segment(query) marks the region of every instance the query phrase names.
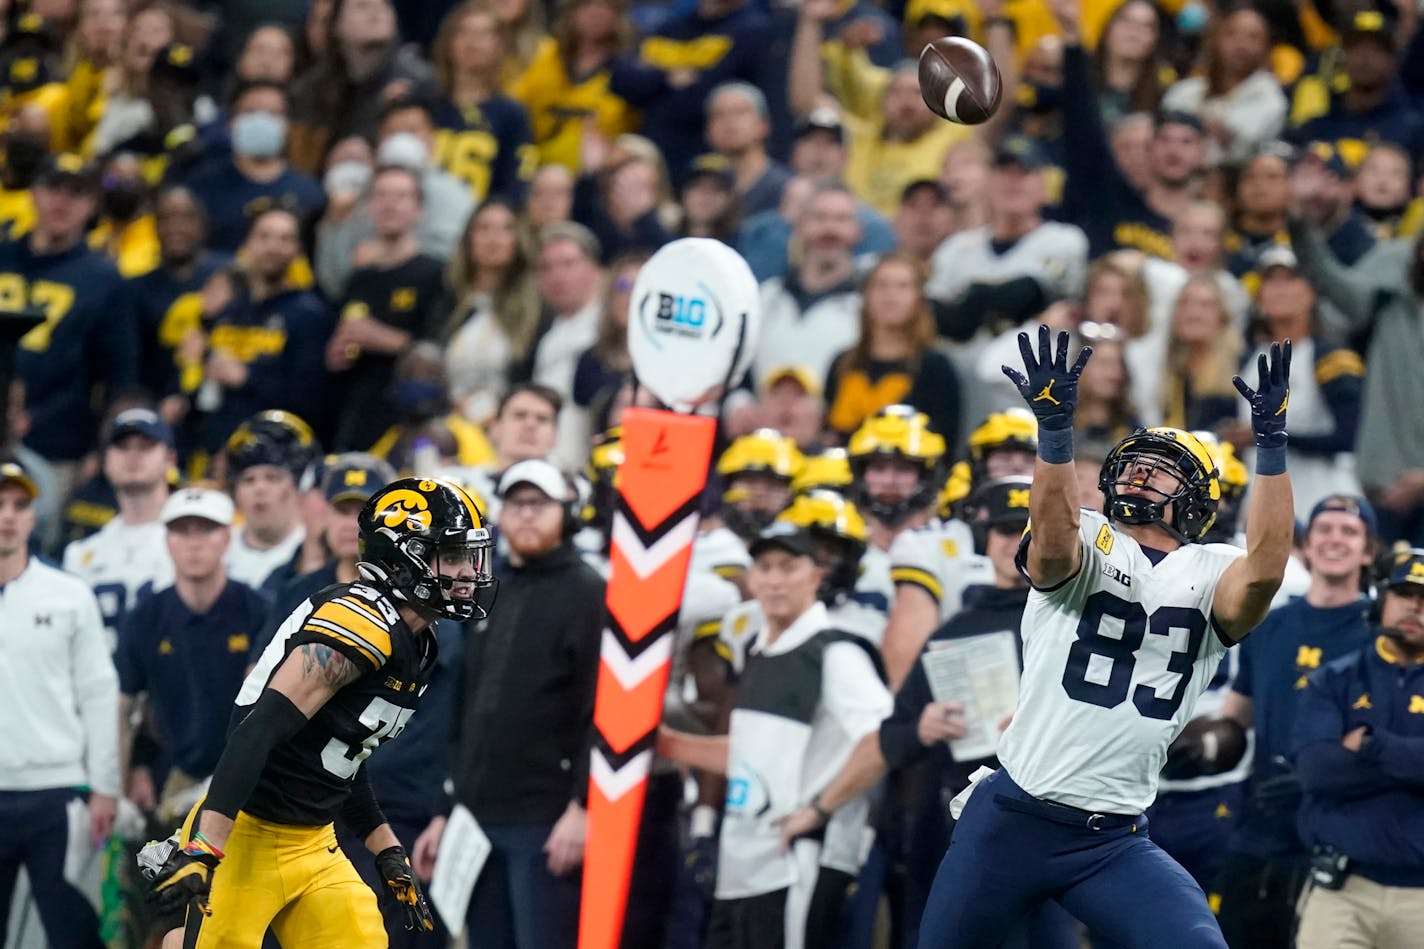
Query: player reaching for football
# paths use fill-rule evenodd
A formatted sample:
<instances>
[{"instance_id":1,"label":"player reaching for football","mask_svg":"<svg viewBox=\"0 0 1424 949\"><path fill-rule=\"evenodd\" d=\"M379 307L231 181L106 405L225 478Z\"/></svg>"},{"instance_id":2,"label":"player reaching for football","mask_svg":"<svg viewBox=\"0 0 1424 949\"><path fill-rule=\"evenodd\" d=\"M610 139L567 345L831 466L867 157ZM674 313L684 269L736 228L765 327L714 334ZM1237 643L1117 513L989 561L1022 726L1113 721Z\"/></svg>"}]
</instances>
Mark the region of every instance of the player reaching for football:
<instances>
[{"instance_id":1,"label":"player reaching for football","mask_svg":"<svg viewBox=\"0 0 1424 949\"><path fill-rule=\"evenodd\" d=\"M1079 375L1091 352L1085 348L1070 369L1065 332L1052 347L1048 327L1040 326L1036 355L1027 334L1019 334L1025 372L1004 367L1039 420L1039 444L1031 500L1031 523L1016 560L1032 587L1023 620L1024 668L1017 711L999 746L1000 770L981 776L951 807L960 819L931 891L921 930L920 949L997 946L1013 923L1045 900L1055 900L1097 934L1129 947L1226 947L1200 886L1148 838L1144 808L1152 802L1168 745L1186 724L1224 651L1261 621L1283 576L1292 540L1292 493L1285 462L1290 342L1260 358L1258 387L1253 391L1238 377L1236 387L1250 403L1257 453L1257 476L1249 503L1246 550L1198 542L1214 519L1221 489L1209 452L1191 433L1169 428L1139 430L1112 448L1100 474L1106 516L1079 508L1073 461L1073 417Z\"/></svg>"},{"instance_id":2,"label":"player reaching for football","mask_svg":"<svg viewBox=\"0 0 1424 949\"><path fill-rule=\"evenodd\" d=\"M382 742L399 734L419 703L437 659L432 625L440 617L463 620L482 614L480 593L493 584L490 561L493 545L481 511L465 490L437 478L394 481L370 499L358 518L361 545L359 582L331 586L305 601L286 619L244 682L234 709L234 726L205 798L193 809L178 836L177 849L155 875L155 902L170 927L184 926L181 937L184 947L259 947L269 926L283 946L386 947L387 938L374 895L337 846L332 820L339 815L375 855L389 894L404 907L408 929L431 930L431 915L403 851L374 798L363 760ZM177 946L179 932L169 932L164 945Z\"/></svg>"}]
</instances>

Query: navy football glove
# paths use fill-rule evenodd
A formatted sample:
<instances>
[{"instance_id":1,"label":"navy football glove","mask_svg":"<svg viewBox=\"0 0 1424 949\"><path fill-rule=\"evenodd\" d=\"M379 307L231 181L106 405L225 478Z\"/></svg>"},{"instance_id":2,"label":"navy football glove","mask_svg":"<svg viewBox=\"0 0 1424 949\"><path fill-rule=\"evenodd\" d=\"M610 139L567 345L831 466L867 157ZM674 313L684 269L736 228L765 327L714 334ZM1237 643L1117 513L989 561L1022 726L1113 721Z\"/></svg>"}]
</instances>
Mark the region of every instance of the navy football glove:
<instances>
[{"instance_id":1,"label":"navy football glove","mask_svg":"<svg viewBox=\"0 0 1424 949\"><path fill-rule=\"evenodd\" d=\"M1038 335L1038 356L1034 355L1028 334L1022 331L1017 338L1023 358L1025 371L1021 373L1007 365L1002 367L1005 374L1016 386L1043 429L1060 431L1072 429L1079 377L1092 352L1091 347L1084 346L1070 369L1067 363L1069 336L1067 332L1059 332L1056 348L1051 347L1051 331L1047 325L1040 325Z\"/></svg>"},{"instance_id":2,"label":"navy football glove","mask_svg":"<svg viewBox=\"0 0 1424 949\"><path fill-rule=\"evenodd\" d=\"M1289 393L1289 373L1291 357L1291 340L1286 340L1284 344L1272 343L1269 357L1262 353L1258 358L1258 384L1254 392L1239 375L1232 380L1237 390L1251 404L1251 422L1257 448L1284 448L1287 440L1286 421Z\"/></svg>"},{"instance_id":3,"label":"navy football glove","mask_svg":"<svg viewBox=\"0 0 1424 949\"><path fill-rule=\"evenodd\" d=\"M433 917L419 885L414 876L409 859L403 847L396 845L385 849L376 855L377 867L391 894L404 911L406 931L429 932L434 930Z\"/></svg>"}]
</instances>

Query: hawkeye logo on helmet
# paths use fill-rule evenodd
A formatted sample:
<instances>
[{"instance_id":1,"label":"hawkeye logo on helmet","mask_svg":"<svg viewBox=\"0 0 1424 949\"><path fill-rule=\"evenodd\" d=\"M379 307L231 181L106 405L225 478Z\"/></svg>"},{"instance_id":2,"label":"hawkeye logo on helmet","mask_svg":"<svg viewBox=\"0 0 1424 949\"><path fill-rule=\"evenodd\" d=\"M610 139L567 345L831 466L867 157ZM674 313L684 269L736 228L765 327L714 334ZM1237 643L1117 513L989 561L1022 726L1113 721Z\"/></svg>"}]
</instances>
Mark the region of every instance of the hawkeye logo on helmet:
<instances>
[{"instance_id":1,"label":"hawkeye logo on helmet","mask_svg":"<svg viewBox=\"0 0 1424 949\"><path fill-rule=\"evenodd\" d=\"M412 530L424 530L429 528L432 522L432 517L428 509L429 502L421 493L407 489L399 489L392 492L383 499L381 508L376 512L375 518L389 527L395 528L406 522Z\"/></svg>"}]
</instances>

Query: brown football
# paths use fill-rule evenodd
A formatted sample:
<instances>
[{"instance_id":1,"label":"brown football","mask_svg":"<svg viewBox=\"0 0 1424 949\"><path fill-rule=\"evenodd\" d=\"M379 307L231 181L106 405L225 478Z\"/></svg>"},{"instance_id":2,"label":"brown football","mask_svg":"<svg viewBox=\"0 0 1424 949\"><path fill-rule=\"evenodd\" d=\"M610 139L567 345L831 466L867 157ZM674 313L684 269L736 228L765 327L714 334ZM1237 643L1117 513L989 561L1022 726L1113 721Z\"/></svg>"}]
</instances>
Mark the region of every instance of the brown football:
<instances>
[{"instance_id":1,"label":"brown football","mask_svg":"<svg viewBox=\"0 0 1424 949\"><path fill-rule=\"evenodd\" d=\"M926 46L919 57L918 78L923 99L929 108L938 115L953 122L972 125L983 123L994 114L1001 102L1002 83L999 71L991 56L982 46L962 37L952 36L939 38Z\"/></svg>"}]
</instances>

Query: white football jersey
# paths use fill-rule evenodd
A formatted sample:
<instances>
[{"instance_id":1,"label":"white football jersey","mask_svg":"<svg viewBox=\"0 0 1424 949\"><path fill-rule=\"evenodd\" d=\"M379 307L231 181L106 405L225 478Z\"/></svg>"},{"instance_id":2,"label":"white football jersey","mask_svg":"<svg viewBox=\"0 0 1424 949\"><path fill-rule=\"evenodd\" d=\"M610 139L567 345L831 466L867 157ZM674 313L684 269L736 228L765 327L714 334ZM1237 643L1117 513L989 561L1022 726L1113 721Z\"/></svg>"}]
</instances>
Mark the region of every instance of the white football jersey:
<instances>
[{"instance_id":1,"label":"white football jersey","mask_svg":"<svg viewBox=\"0 0 1424 949\"><path fill-rule=\"evenodd\" d=\"M1081 567L1077 574L1054 589L1031 591L1023 617L1024 666L1017 711L998 748L1000 761L1016 782L1032 795L1090 811L1134 815L1152 803L1169 744L1193 716L1199 695L1209 684L1227 648L1210 618L1216 583L1228 565L1244 554L1234 546L1187 544L1170 553L1155 565L1132 538L1113 528L1102 514L1080 511Z\"/></svg>"},{"instance_id":2,"label":"white football jersey","mask_svg":"<svg viewBox=\"0 0 1424 949\"><path fill-rule=\"evenodd\" d=\"M99 604L106 630L111 638L116 637L119 625L136 600L140 589L151 583L154 591L173 583L173 566L166 542L166 527L159 521L138 525L126 525L120 517L115 517L92 536L69 543L63 552L63 569L80 578L92 589Z\"/></svg>"},{"instance_id":3,"label":"white football jersey","mask_svg":"<svg viewBox=\"0 0 1424 949\"><path fill-rule=\"evenodd\" d=\"M926 591L939 606L939 618L942 623L961 610L963 592L968 586L993 584L993 568L987 557L975 553L972 531L964 521L955 519L933 521L917 529L902 532L894 539L889 552L891 577L894 583L910 583Z\"/></svg>"},{"instance_id":4,"label":"white football jersey","mask_svg":"<svg viewBox=\"0 0 1424 949\"><path fill-rule=\"evenodd\" d=\"M710 530L698 532L694 540L689 566L689 572L711 572L725 579L734 579L745 573L751 567L751 558L746 545L736 534L726 527L715 527Z\"/></svg>"},{"instance_id":5,"label":"white football jersey","mask_svg":"<svg viewBox=\"0 0 1424 949\"><path fill-rule=\"evenodd\" d=\"M225 558L229 577L258 591L272 573L292 560L305 539L305 528L299 523L292 532L276 546L263 550L252 547L245 541L245 530L241 527L234 528Z\"/></svg>"}]
</instances>

